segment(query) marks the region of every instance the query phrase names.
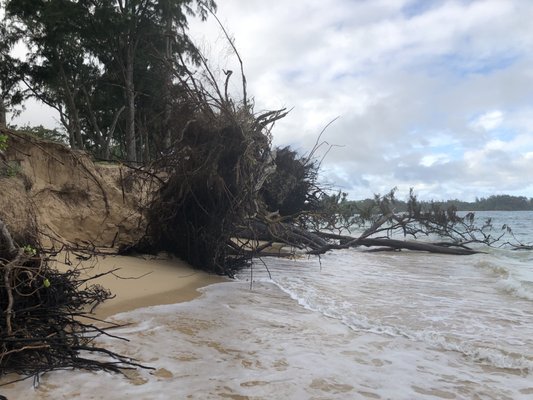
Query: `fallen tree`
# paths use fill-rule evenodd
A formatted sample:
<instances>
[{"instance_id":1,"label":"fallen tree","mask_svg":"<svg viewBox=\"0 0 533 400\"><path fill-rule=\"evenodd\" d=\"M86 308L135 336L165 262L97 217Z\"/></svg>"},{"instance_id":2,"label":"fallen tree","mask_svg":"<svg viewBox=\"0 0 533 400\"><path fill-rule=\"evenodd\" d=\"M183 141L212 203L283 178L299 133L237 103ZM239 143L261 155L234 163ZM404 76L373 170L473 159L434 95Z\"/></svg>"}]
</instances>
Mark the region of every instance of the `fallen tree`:
<instances>
[{"instance_id":1,"label":"fallen tree","mask_svg":"<svg viewBox=\"0 0 533 400\"><path fill-rule=\"evenodd\" d=\"M156 179L160 186L146 210L147 229L144 238L129 250L154 252L160 250L170 251L198 268L230 276L249 262L251 258L269 252L269 244L277 242L317 255L336 249L365 246L377 250L407 250L459 255L475 254L481 250L473 245L493 245L502 238L489 235L490 222L481 227L475 226L473 213L461 218L453 207L444 210L433 204L426 210L411 192L407 212L397 213L394 207L394 190L384 196L377 196L366 209L347 207L346 194L331 194L330 189L318 183L318 174L322 159L332 146L321 140L325 127L310 152L301 156L288 147L273 149L271 145L271 132L273 125L287 114L286 109L255 112L253 99L248 95L243 63L232 40L221 24L221 28L238 60L242 86L242 100L236 100L229 95L229 83L234 71L222 70L225 76L221 79L211 70L205 57L199 51L194 54L198 64L189 65L182 58L179 70L167 65L181 86L173 101L180 119L173 128L171 144L155 162L137 169L147 179ZM367 228L358 236L348 236L355 228Z\"/></svg>"},{"instance_id":2,"label":"fallen tree","mask_svg":"<svg viewBox=\"0 0 533 400\"><path fill-rule=\"evenodd\" d=\"M309 251L308 254L322 254L329 250L338 249L342 249L361 246L370 247L380 247L376 250L399 250L403 249L417 251L424 251L432 253L459 255L469 255L483 252L452 244L437 244L387 238L364 238L362 239L356 238L341 244L329 244L323 248ZM339 236L340 239L347 240L345 236Z\"/></svg>"},{"instance_id":3,"label":"fallen tree","mask_svg":"<svg viewBox=\"0 0 533 400\"><path fill-rule=\"evenodd\" d=\"M220 87L205 58L198 52L197 57L200 62L200 70L195 72L188 69L184 61L179 71L174 71L176 79L181 82L182 89L173 103L180 105L181 129L174 131L171 146L167 148L160 158L143 169L156 172L144 179L152 179L157 176L159 186L145 212L147 224L146 235L130 250L154 252L166 250L180 257L196 267L218 274L231 275L246 264L250 259L245 245L236 245L232 240L238 231L250 226L257 217L267 211L259 194L265 183L275 170L275 155L271 148L271 129L275 122L287 115L286 109L260 112L254 112L253 100L248 98L246 92L246 79L241 68L243 99L237 102L228 95L228 87L232 71L225 71L224 87Z\"/></svg>"},{"instance_id":4,"label":"fallen tree","mask_svg":"<svg viewBox=\"0 0 533 400\"><path fill-rule=\"evenodd\" d=\"M279 242L316 256L332 250L363 246L378 250L407 250L459 255L475 254L481 250L468 246L482 244L491 246L501 238L489 235L490 222L481 227L475 226L473 213L460 218L455 209L423 208L411 193L408 212L397 213L394 208L394 193L377 197L367 209L348 209L343 205L346 196L340 193L333 195L317 182L320 163L315 151L326 143L319 140L309 154L300 156L289 148L271 149L271 131L273 124L287 114L286 109L256 112L246 93L246 80L242 71L243 101L235 101L228 96L228 87L231 71L227 71L224 87L220 88L204 57L198 54L203 70L200 79L183 65L174 75L182 84L175 103L181 120L173 128L171 142L152 164L132 167L134 172L158 188L147 207L140 210L146 221L146 234L138 243L123 250L148 251L168 250L196 267L219 274L232 275L254 257L277 254L268 249L272 243ZM70 368L116 371L140 365L97 345L93 340L109 332L81 318L91 318L90 309L112 296L108 291L81 278L76 267L60 273L50 267L50 261L37 245L22 247L16 245L4 224L0 220L0 307L4 314L0 321L0 373L16 372L31 376L55 369ZM106 192L93 176L101 191L107 214L109 209ZM346 235L355 227L367 227L359 236ZM123 201L124 197L124 181L121 176ZM520 245L519 249L532 249L527 245ZM413 241L424 236L424 241ZM439 241L428 242L433 237Z\"/></svg>"},{"instance_id":5,"label":"fallen tree","mask_svg":"<svg viewBox=\"0 0 533 400\"><path fill-rule=\"evenodd\" d=\"M476 225L474 212L460 217L453 207L444 210L434 204L426 208L420 204L412 191L410 195L408 212L398 213L394 211L394 191L384 196L376 196L373 203L364 210L352 210L348 213L341 211L342 196L336 196L333 202L329 197L322 203L326 206L321 209L316 209L311 213L300 213L296 216L287 216L275 221L269 220L255 221L250 227L237 233L242 238L265 241L269 243L280 242L302 250L311 255L319 255L334 250L361 247L368 247L373 251L392 251L408 250L453 255L470 255L484 252L483 246L492 247L506 245L515 250L530 250L531 246L520 243L513 235L511 229L505 224L499 233L494 228L490 219L486 221L480 226ZM348 231L366 227L359 236L353 236L334 232ZM326 229L305 230L302 226L322 226ZM510 234L515 242L503 242L503 238Z\"/></svg>"},{"instance_id":6,"label":"fallen tree","mask_svg":"<svg viewBox=\"0 0 533 400\"><path fill-rule=\"evenodd\" d=\"M469 255L481 252L478 245L495 245L503 235L492 236L489 232L492 227L489 222L480 227L475 225L473 213L460 218L453 206L444 210L433 204L425 208L411 191L407 212L397 213L394 207L394 190L384 196L378 196L364 209L346 208L346 194L333 195L317 181L321 161L316 150L327 144L318 140L309 154L301 156L288 148L272 149L270 132L273 124L287 114L286 109L255 113L249 100L235 101L228 97L228 87L231 71L226 71L225 86L220 88L205 59L199 55L202 65L201 80L190 70L185 77L175 75L182 81L184 98L176 102L188 104L189 113L181 131L175 136L173 144L161 158L146 168L155 171L161 184L146 212L148 229L145 236L134 249L141 251L168 250L200 269L231 276L254 257L272 253L268 246L276 241L317 256L332 250L354 247L370 247L373 251L394 250L420 251L456 255ZM354 228L367 228L358 236L348 236ZM247 81L242 74L243 92Z\"/></svg>"},{"instance_id":7,"label":"fallen tree","mask_svg":"<svg viewBox=\"0 0 533 400\"><path fill-rule=\"evenodd\" d=\"M147 234L143 240L139 249L168 250L184 259L192 265L218 274L230 274L241 266L245 260L229 252L228 243L235 232L235 227L246 221L248 216L258 212L256 201L257 184L268 170L269 158L269 144L266 137L260 131L246 130L231 120L220 129L203 122L191 122L184 132L184 137L169 154L158 161L157 168L166 171L166 179L155 195L147 213L148 225Z\"/></svg>"}]
</instances>

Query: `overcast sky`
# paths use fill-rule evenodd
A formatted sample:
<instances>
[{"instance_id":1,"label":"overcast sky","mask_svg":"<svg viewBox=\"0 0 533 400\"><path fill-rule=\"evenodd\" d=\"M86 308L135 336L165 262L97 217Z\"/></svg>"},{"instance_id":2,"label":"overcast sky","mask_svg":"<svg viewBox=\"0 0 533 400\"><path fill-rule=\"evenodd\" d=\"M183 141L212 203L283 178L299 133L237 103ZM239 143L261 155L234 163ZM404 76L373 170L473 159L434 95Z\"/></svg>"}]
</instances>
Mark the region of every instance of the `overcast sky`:
<instances>
[{"instance_id":1,"label":"overcast sky","mask_svg":"<svg viewBox=\"0 0 533 400\"><path fill-rule=\"evenodd\" d=\"M244 61L250 92L255 98L257 111L284 107L293 108L289 116L277 124L273 132L275 145L287 145L304 152L312 148L322 128L335 117L340 116L324 133L323 139L335 146L323 162L323 176L355 198L368 197L398 187L403 198L412 186L423 199L459 198L468 200L503 193L533 197L533 28L533 0L432 1L422 0L218 0L218 16L232 35ZM212 17L207 23L191 23L191 29L215 67L234 69L228 50Z\"/></svg>"}]
</instances>

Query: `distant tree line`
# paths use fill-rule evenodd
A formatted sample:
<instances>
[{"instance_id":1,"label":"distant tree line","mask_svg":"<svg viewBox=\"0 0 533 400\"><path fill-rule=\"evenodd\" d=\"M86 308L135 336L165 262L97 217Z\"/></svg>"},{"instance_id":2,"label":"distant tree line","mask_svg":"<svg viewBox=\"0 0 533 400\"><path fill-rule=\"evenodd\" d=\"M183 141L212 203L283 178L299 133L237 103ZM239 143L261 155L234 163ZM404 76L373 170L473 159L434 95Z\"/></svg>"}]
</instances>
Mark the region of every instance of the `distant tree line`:
<instances>
[{"instance_id":1,"label":"distant tree line","mask_svg":"<svg viewBox=\"0 0 533 400\"><path fill-rule=\"evenodd\" d=\"M524 196L500 195L493 195L486 198L478 198L473 202L469 202L456 199L443 201L418 201L421 205L427 208L431 206L435 206L445 210L450 208L454 208L458 211L533 211L533 198L528 198ZM374 199L367 199L358 201L351 201L345 200L343 203L343 209L350 210L365 210L369 205L374 204ZM402 200L394 199L394 208L400 212L404 212L408 210L408 202Z\"/></svg>"}]
</instances>

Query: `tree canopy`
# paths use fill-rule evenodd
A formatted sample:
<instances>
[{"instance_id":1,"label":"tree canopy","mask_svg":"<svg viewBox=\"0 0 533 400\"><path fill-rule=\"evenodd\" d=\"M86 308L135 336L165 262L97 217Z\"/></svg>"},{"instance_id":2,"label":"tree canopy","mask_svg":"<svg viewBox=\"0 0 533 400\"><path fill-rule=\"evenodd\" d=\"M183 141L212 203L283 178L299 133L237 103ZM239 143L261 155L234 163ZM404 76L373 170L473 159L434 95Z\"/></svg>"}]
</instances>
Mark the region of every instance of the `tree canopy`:
<instances>
[{"instance_id":1,"label":"tree canopy","mask_svg":"<svg viewBox=\"0 0 533 400\"><path fill-rule=\"evenodd\" d=\"M533 211L533 198L528 198L524 196L515 196L505 194L501 195L492 195L486 198L477 198L472 202L457 199L453 199L444 201L420 201L420 203L427 207L433 205L445 209L453 207L458 211ZM347 209L365 208L369 204L373 203L373 199L367 199L356 201L347 201L343 207ZM408 202L397 199L395 199L395 206L398 211L407 211L408 207Z\"/></svg>"},{"instance_id":2,"label":"tree canopy","mask_svg":"<svg viewBox=\"0 0 533 400\"><path fill-rule=\"evenodd\" d=\"M177 114L184 112L180 95L184 89L178 75L185 73L185 63L198 61L195 47L187 36L188 18L197 16L204 20L210 11L217 9L214 1L184 0L36 0L6 0L5 5L6 18L1 27L3 40L0 46L1 64L0 76L2 105L6 108L22 100L22 87L24 95L34 97L57 110L62 126L67 131L71 147L88 150L100 158L116 157L135 162L148 161L168 148L180 127L172 123ZM29 48L26 57L16 60L9 52L17 42L23 42Z\"/></svg>"}]
</instances>

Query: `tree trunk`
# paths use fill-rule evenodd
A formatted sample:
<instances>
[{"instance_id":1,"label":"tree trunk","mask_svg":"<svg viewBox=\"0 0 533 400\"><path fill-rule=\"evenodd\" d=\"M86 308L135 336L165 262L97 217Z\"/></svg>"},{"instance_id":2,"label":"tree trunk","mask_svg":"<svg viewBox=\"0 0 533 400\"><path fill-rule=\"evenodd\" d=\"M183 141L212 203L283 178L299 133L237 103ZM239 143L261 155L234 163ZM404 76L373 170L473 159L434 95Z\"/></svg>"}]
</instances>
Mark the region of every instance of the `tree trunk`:
<instances>
[{"instance_id":1,"label":"tree trunk","mask_svg":"<svg viewBox=\"0 0 533 400\"><path fill-rule=\"evenodd\" d=\"M75 103L73 94L69 86L68 80L61 61L59 63L59 71L63 85L65 99L68 111L69 126L72 131L71 132L74 139L74 148L80 149L84 148L81 130L81 126L80 122L77 108Z\"/></svg>"},{"instance_id":2,"label":"tree trunk","mask_svg":"<svg viewBox=\"0 0 533 400\"><path fill-rule=\"evenodd\" d=\"M144 146L143 159L144 163L146 163L150 162L151 157L150 156L150 150L149 135L147 126L146 115L144 115L144 121L142 130L142 134L144 138Z\"/></svg>"},{"instance_id":3,"label":"tree trunk","mask_svg":"<svg viewBox=\"0 0 533 400\"><path fill-rule=\"evenodd\" d=\"M6 109L5 105L4 100L0 98L0 126L5 126L7 125L6 120Z\"/></svg>"},{"instance_id":4,"label":"tree trunk","mask_svg":"<svg viewBox=\"0 0 533 400\"><path fill-rule=\"evenodd\" d=\"M172 60L172 19L168 11L166 22L166 37L165 42L166 46L165 53L165 76L164 97L165 107L163 129L163 145L165 151L171 146L171 137L170 122L172 109L171 96L172 74L171 70Z\"/></svg>"},{"instance_id":5,"label":"tree trunk","mask_svg":"<svg viewBox=\"0 0 533 400\"><path fill-rule=\"evenodd\" d=\"M126 106L122 106L117 112L113 120L112 124L107 133L107 137L105 139L103 143L102 153L102 157L105 159L109 159L110 155L110 144L114 134L118 120L121 114L124 110Z\"/></svg>"},{"instance_id":6,"label":"tree trunk","mask_svg":"<svg viewBox=\"0 0 533 400\"><path fill-rule=\"evenodd\" d=\"M446 246L437 245L430 243L406 241L384 238L366 238L359 241L358 245L369 247L382 246L397 249L404 249L418 251L424 251L432 253L457 255L470 255L484 252L462 248L453 248Z\"/></svg>"},{"instance_id":7,"label":"tree trunk","mask_svg":"<svg viewBox=\"0 0 533 400\"><path fill-rule=\"evenodd\" d=\"M97 147L97 153L101 155L103 151L104 143L105 141L101 130L99 126L94 112L91 105L91 100L87 91L83 85L82 87L82 91L84 95L86 101L88 114L95 133L94 137L94 141Z\"/></svg>"},{"instance_id":8,"label":"tree trunk","mask_svg":"<svg viewBox=\"0 0 533 400\"><path fill-rule=\"evenodd\" d=\"M134 43L130 41L127 46L126 59L126 81L125 83L127 111L128 109L126 128L126 159L133 162L137 161L135 122L135 91L133 79L134 77Z\"/></svg>"},{"instance_id":9,"label":"tree trunk","mask_svg":"<svg viewBox=\"0 0 533 400\"><path fill-rule=\"evenodd\" d=\"M327 243L324 239L313 233L305 230L289 223L275 222L267 224L261 221L253 221L247 228L242 230L235 235L238 237L253 240L261 240L285 243L300 248L307 247L318 250L326 247Z\"/></svg>"},{"instance_id":10,"label":"tree trunk","mask_svg":"<svg viewBox=\"0 0 533 400\"><path fill-rule=\"evenodd\" d=\"M459 255L468 255L482 253L481 251L473 250L460 245L453 247L448 244L440 244L408 241L385 238L370 238L362 236L358 238L353 238L349 236L331 234L323 233L319 233L319 235L326 238L339 240L341 244L328 244L321 248L312 250L307 253L312 254L323 254L328 251L338 249L343 249L362 246L369 247L380 247L380 251L385 248L399 250L403 249L417 251L424 251L432 253Z\"/></svg>"},{"instance_id":11,"label":"tree trunk","mask_svg":"<svg viewBox=\"0 0 533 400\"><path fill-rule=\"evenodd\" d=\"M75 140L72 130L71 124L68 120L67 116L65 114L62 110L59 110L60 118L60 120L63 126L66 130L68 134L69 138L69 144L71 148L75 148L76 147Z\"/></svg>"}]
</instances>

